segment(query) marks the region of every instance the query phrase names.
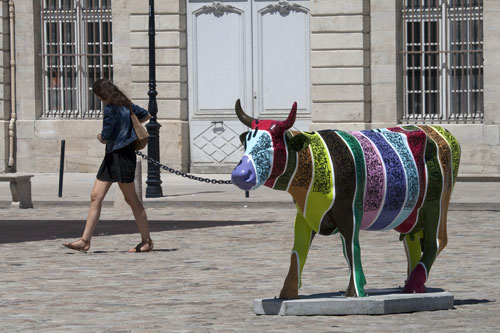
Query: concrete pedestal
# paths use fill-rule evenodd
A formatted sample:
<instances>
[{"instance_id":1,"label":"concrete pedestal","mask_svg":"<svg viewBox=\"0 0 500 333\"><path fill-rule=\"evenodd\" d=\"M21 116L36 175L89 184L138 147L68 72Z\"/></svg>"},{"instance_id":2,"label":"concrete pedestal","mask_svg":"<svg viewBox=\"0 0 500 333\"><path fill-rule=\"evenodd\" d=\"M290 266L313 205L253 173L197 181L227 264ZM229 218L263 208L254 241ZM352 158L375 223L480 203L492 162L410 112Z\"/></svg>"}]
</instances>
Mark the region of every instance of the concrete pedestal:
<instances>
[{"instance_id":1,"label":"concrete pedestal","mask_svg":"<svg viewBox=\"0 0 500 333\"><path fill-rule=\"evenodd\" d=\"M376 315L425 311L443 310L452 308L454 303L454 295L441 289L431 288L427 288L427 293L415 294L403 294L399 288L393 288L391 289L371 289L365 290L368 296L359 298L355 297L344 297L342 292L308 295L295 300L273 299L258 299L254 300L254 312L258 315L293 315L297 316L304 315L308 316L315 315Z\"/></svg>"}]
</instances>

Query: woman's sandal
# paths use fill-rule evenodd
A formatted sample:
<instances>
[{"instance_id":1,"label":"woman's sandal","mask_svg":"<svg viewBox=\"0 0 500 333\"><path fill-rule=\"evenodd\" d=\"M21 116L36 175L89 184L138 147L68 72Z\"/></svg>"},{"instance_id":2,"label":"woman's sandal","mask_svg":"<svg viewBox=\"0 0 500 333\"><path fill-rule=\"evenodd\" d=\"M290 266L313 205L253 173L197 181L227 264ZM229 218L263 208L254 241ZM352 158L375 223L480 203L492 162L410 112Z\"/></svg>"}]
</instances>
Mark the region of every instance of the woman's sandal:
<instances>
[{"instance_id":1,"label":"woman's sandal","mask_svg":"<svg viewBox=\"0 0 500 333\"><path fill-rule=\"evenodd\" d=\"M129 250L128 252L130 253L134 253L149 252L152 250L153 250L154 245L152 240L149 238L140 242L136 247ZM146 245L148 245L148 247L146 249L142 250L142 247Z\"/></svg>"},{"instance_id":2,"label":"woman's sandal","mask_svg":"<svg viewBox=\"0 0 500 333\"><path fill-rule=\"evenodd\" d=\"M85 239L82 238L74 242L68 243L64 243L63 246L70 249L83 252L87 252L90 248L90 241L85 240ZM74 244L81 241L82 243L83 241L83 246L81 245L76 245Z\"/></svg>"}]
</instances>

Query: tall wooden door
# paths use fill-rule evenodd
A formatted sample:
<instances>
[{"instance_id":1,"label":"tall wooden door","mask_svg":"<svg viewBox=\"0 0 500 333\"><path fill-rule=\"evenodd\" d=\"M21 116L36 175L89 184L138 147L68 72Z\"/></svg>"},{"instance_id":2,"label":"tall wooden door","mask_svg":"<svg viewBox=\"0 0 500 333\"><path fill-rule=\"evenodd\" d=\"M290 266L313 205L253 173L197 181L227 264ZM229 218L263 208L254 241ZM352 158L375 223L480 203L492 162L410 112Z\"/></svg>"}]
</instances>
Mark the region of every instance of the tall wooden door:
<instances>
[{"instance_id":1,"label":"tall wooden door","mask_svg":"<svg viewBox=\"0 0 500 333\"><path fill-rule=\"evenodd\" d=\"M234 112L234 103L239 98L246 113L256 118L266 119L285 119L294 101L299 105L298 119L295 127L299 129L307 129L310 119L310 103L309 18L308 1L261 1L257 0L221 1L187 0L189 121L191 162L191 172L206 173L222 173L231 171L239 160L243 150L239 141L239 135L247 129L237 118Z\"/></svg>"}]
</instances>

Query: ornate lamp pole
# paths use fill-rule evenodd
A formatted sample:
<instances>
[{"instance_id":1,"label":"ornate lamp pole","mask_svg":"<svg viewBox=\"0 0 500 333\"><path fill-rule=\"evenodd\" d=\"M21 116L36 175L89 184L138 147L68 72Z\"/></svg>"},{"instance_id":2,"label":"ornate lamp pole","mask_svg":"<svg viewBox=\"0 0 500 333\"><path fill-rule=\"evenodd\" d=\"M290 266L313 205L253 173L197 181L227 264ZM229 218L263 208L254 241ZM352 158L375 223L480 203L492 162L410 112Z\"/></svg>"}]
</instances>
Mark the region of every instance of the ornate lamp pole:
<instances>
[{"instance_id":1,"label":"ornate lamp pole","mask_svg":"<svg viewBox=\"0 0 500 333\"><path fill-rule=\"evenodd\" d=\"M148 150L148 155L156 161L160 161L159 142L159 130L161 126L157 121L157 113L158 111L156 98L157 94L156 87L155 56L155 31L154 8L154 0L149 0L149 84L149 89L148 93L149 99L148 110L152 117L146 126L149 135ZM160 167L148 161L148 174L146 182L147 186L145 196L148 198L161 197L163 196L162 192L160 174Z\"/></svg>"}]
</instances>

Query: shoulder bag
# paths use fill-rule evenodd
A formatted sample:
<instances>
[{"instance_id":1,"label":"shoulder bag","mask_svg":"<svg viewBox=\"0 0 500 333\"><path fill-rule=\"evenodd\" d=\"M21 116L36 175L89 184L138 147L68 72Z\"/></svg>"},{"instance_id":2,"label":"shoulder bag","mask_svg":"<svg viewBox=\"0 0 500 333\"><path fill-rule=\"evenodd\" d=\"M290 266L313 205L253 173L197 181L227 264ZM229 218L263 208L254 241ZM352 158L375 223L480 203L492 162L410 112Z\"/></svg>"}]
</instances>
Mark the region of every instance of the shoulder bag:
<instances>
[{"instance_id":1,"label":"shoulder bag","mask_svg":"<svg viewBox=\"0 0 500 333\"><path fill-rule=\"evenodd\" d=\"M145 127L141 124L139 120L132 110L130 108L130 118L132 126L136 134L137 138L135 142L135 150L141 150L145 148L148 143L149 139L149 135Z\"/></svg>"}]
</instances>

